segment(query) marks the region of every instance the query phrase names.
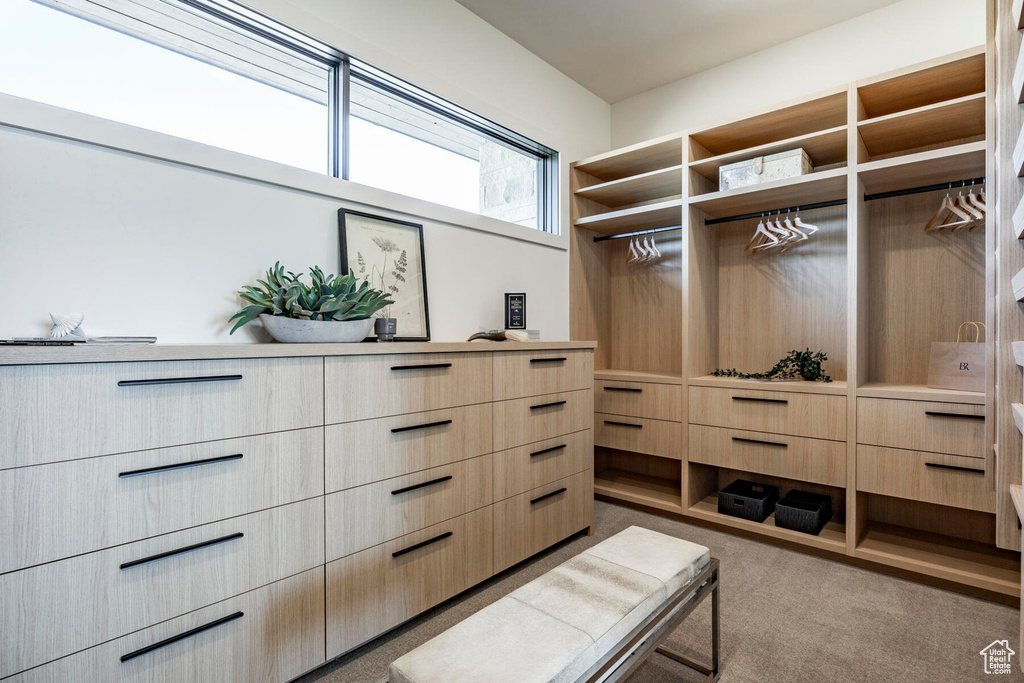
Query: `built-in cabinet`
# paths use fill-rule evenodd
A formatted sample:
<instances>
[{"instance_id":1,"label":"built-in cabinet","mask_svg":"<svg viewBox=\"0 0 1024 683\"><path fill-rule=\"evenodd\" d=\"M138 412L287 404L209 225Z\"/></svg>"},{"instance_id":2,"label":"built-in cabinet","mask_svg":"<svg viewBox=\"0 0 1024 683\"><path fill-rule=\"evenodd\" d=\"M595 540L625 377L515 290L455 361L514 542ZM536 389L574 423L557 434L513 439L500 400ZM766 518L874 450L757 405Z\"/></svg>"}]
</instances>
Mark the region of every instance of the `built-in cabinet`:
<instances>
[{"instance_id":1,"label":"built-in cabinet","mask_svg":"<svg viewBox=\"0 0 1024 683\"><path fill-rule=\"evenodd\" d=\"M989 219L982 229L926 232L924 228L946 194L969 191L948 184L981 186L989 172L988 121L992 88L986 50L978 48L834 89L720 124L654 140L577 162L572 168L571 337L598 341L595 359L595 490L599 496L635 503L804 547L894 568L994 596L1020 596L1019 534L1009 486L1020 482L1019 437L1014 456L996 458L994 423L1004 418L996 401L996 379L1006 368L995 360L996 249L998 186L988 178ZM821 534L814 536L717 513L717 492L738 477L831 496L834 515ZM972 392L928 387L931 342L954 340L963 321L984 321L989 329L987 390ZM805 149L814 167L808 175L726 189L718 184L721 166L797 148ZM827 352L830 382L765 382L713 375L716 368L765 372L792 349ZM782 213L819 227L809 239L784 250L751 251L746 248L763 216ZM628 264L630 234L656 239L661 258Z\"/></svg>"}]
</instances>

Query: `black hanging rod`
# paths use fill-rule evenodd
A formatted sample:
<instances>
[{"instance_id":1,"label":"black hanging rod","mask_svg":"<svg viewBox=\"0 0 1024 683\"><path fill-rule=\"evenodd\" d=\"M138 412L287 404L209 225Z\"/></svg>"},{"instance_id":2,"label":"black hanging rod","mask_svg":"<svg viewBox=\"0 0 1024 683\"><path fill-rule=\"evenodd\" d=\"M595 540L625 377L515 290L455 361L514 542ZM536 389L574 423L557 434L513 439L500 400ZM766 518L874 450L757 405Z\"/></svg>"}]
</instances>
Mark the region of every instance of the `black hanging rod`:
<instances>
[{"instance_id":1,"label":"black hanging rod","mask_svg":"<svg viewBox=\"0 0 1024 683\"><path fill-rule=\"evenodd\" d=\"M752 219L774 214L792 213L848 204L846 198L828 201L802 205L793 207L773 209L767 211L763 211L719 218L705 219L704 225L711 225Z\"/></svg>"},{"instance_id":2,"label":"black hanging rod","mask_svg":"<svg viewBox=\"0 0 1024 683\"><path fill-rule=\"evenodd\" d=\"M680 225L671 226L651 229L627 233L611 235L599 236L593 238L593 242L598 242L625 238L644 235L681 230L682 226Z\"/></svg>"},{"instance_id":3,"label":"black hanging rod","mask_svg":"<svg viewBox=\"0 0 1024 683\"><path fill-rule=\"evenodd\" d=\"M977 178L955 181L899 190L864 195L864 201L871 201L889 198L929 192L940 190L947 190L977 185L985 183L986 177L979 177Z\"/></svg>"}]
</instances>

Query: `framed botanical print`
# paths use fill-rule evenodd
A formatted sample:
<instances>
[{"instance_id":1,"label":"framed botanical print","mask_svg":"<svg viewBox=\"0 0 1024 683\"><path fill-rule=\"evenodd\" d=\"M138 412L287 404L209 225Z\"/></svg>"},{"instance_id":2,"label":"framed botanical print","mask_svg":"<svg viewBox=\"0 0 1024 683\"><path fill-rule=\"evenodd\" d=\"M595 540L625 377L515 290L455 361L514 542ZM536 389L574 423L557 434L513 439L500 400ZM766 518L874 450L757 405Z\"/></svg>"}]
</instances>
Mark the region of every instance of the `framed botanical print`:
<instances>
[{"instance_id":1,"label":"framed botanical print","mask_svg":"<svg viewBox=\"0 0 1024 683\"><path fill-rule=\"evenodd\" d=\"M339 214L341 274L351 273L360 279L367 279L371 286L388 293L395 303L378 312L377 317L394 318L397 326L395 341L430 341L427 288L422 225L345 209L340 209Z\"/></svg>"}]
</instances>

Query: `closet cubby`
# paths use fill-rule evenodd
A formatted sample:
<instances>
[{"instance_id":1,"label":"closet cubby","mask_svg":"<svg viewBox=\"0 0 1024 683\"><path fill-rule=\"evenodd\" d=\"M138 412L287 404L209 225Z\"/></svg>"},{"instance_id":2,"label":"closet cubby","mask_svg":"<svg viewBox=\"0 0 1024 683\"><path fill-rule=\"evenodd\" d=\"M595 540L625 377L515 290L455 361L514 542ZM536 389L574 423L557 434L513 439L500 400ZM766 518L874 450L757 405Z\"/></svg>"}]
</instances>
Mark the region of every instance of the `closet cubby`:
<instances>
[{"instance_id":1,"label":"closet cubby","mask_svg":"<svg viewBox=\"0 0 1024 683\"><path fill-rule=\"evenodd\" d=\"M595 493L670 512L682 512L681 461L673 459L601 447L595 447Z\"/></svg>"}]
</instances>

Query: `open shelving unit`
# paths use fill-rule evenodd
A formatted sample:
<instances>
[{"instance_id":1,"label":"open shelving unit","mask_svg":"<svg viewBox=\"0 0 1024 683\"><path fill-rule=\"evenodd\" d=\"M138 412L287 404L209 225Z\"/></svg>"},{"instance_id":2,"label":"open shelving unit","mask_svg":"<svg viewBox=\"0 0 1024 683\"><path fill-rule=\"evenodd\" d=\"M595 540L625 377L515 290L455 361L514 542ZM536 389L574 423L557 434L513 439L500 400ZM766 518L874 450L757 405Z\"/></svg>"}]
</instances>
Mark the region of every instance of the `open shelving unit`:
<instances>
[{"instance_id":1,"label":"open shelving unit","mask_svg":"<svg viewBox=\"0 0 1024 683\"><path fill-rule=\"evenodd\" d=\"M830 521L817 536L810 535L776 526L774 513L761 523L719 513L717 506L717 493L706 496L689 508L688 512L691 516L721 525L755 533L802 545L840 553L845 552L846 540L846 524L834 521Z\"/></svg>"}]
</instances>

